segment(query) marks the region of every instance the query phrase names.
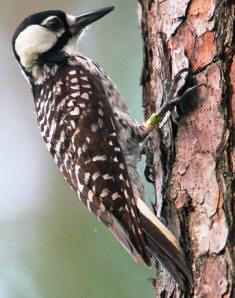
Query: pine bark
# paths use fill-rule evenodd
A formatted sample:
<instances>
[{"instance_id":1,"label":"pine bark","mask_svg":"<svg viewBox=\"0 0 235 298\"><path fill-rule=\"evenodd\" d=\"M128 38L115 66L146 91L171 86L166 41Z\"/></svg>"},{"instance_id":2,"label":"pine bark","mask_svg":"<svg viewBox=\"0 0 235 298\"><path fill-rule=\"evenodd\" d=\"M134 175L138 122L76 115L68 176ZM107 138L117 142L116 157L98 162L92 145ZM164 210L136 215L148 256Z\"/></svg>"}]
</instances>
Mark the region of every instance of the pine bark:
<instances>
[{"instance_id":1,"label":"pine bark","mask_svg":"<svg viewBox=\"0 0 235 298\"><path fill-rule=\"evenodd\" d=\"M173 232L179 240L185 252L187 260L193 271L195 285L192 293L183 294L174 282L162 268L158 267L156 279L152 281L156 291L156 297L224 297L235 297L235 284L234 280L235 262L235 228L233 218L235 214L234 194L235 142L235 32L234 28L235 12L235 1L217 0L139 0L144 50L144 61L142 77L143 93L143 104L146 119L160 108L164 90L164 82L173 78L179 70L186 67L194 73L195 83L206 85L189 98L181 114L177 126L173 124L174 138L170 137L168 126L161 131L154 131L149 146L153 174L155 181L156 204L154 206L156 213Z\"/></svg>"}]
</instances>

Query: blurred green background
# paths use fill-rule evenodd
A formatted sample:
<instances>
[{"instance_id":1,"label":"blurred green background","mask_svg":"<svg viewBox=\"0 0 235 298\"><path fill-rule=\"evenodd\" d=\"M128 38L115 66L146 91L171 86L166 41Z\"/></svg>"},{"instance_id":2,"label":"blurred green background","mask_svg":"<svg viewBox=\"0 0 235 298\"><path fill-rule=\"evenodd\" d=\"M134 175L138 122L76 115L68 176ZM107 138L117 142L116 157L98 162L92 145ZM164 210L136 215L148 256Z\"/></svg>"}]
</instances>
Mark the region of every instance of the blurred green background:
<instances>
[{"instance_id":1,"label":"blurred green background","mask_svg":"<svg viewBox=\"0 0 235 298\"><path fill-rule=\"evenodd\" d=\"M142 45L140 28L137 21L136 10L137 1L133 0L94 1L90 0L68 1L55 0L43 1L6 1L0 0L0 31L1 45L0 66L1 70L0 81L0 136L1 140L0 153L0 273L0 298L60 298L70 297L89 298L93 297L126 298L142 298L153 297L154 294L150 284L146 279L154 274L147 267L138 267L105 227L101 224L75 199L75 195L65 182L54 163L42 141L36 122L32 97L30 88L21 74L11 51L11 37L17 25L29 14L45 9L61 9L71 14L75 14L89 9L112 5L116 7L115 11L90 27L79 44L80 51L98 62L110 75L123 93L127 103L135 118L142 119L141 90L139 83L142 61Z\"/></svg>"}]
</instances>

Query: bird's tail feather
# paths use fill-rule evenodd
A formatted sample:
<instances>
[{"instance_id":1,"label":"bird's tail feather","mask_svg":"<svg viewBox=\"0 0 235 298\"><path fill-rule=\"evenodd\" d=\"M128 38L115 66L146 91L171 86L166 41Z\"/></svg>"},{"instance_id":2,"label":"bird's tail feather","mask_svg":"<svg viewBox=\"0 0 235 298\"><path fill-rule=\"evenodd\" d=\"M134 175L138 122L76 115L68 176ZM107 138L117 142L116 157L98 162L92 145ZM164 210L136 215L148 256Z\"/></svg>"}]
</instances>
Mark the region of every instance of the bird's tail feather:
<instances>
[{"instance_id":1,"label":"bird's tail feather","mask_svg":"<svg viewBox=\"0 0 235 298\"><path fill-rule=\"evenodd\" d=\"M179 285L183 291L187 291L187 289L191 288L193 284L193 279L191 271L188 266L185 260L184 255L180 247L178 242L174 236L162 223L152 212L141 199L137 200L137 204L140 214L140 218L142 227L145 234L147 244L151 253L165 268L171 275Z\"/></svg>"},{"instance_id":2,"label":"bird's tail feather","mask_svg":"<svg viewBox=\"0 0 235 298\"><path fill-rule=\"evenodd\" d=\"M126 236L120 228L114 221L113 223L109 228L115 237L122 245L126 250L132 257L137 264L140 265L142 264L142 262L141 258L136 250L134 246Z\"/></svg>"}]
</instances>

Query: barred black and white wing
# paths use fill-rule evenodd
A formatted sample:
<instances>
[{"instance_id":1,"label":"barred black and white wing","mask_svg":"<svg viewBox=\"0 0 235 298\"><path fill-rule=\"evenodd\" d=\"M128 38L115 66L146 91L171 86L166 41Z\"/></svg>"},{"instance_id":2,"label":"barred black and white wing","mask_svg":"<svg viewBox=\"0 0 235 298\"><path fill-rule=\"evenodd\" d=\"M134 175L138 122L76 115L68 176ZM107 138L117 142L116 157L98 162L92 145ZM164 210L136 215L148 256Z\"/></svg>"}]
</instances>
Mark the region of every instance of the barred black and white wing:
<instances>
[{"instance_id":1,"label":"barred black and white wing","mask_svg":"<svg viewBox=\"0 0 235 298\"><path fill-rule=\"evenodd\" d=\"M133 120L127 112L127 108L116 87L99 66L93 61L77 53L72 45L72 40L80 34L85 27L112 11L114 7L108 7L90 11L77 16L68 15L62 11L54 10L36 13L25 19L17 28L12 39L12 45L15 56L32 87L35 103L38 123L44 140L50 152L65 178L81 200L94 215L107 226L132 256L139 265L142 258L147 265L151 264L150 259L152 255L161 262L179 284L185 292L188 284L193 284L192 274L185 261L183 253L177 241L170 231L158 220L143 201L144 197L143 186L136 168L140 151L139 143L143 141L149 133L149 129L141 126Z\"/></svg>"},{"instance_id":2,"label":"barred black and white wing","mask_svg":"<svg viewBox=\"0 0 235 298\"><path fill-rule=\"evenodd\" d=\"M128 171L121 147L118 141L118 126L114 118L113 112L107 97L98 73L93 73L81 65L66 65L62 67L58 66L54 74L41 85L36 85L33 90L38 122L44 140L50 152L65 178L81 200L94 215L109 228L138 264L141 264L141 257L147 265L151 265L151 255L160 261L184 290L187 288L188 282L192 284L192 275L186 263L181 249L176 239L153 214L138 196L134 197L132 186L129 177Z\"/></svg>"},{"instance_id":3,"label":"barred black and white wing","mask_svg":"<svg viewBox=\"0 0 235 298\"><path fill-rule=\"evenodd\" d=\"M35 103L39 125L45 142L54 159L67 180L82 201L95 216L107 226L121 242L133 257L137 263L141 263L138 254L142 257L146 264L150 265L150 257L143 234L136 205L121 148L118 141L114 118L99 78L80 66L63 66L63 68L58 67L57 72L41 86L34 87ZM125 233L123 233L117 225L116 221L121 225Z\"/></svg>"}]
</instances>

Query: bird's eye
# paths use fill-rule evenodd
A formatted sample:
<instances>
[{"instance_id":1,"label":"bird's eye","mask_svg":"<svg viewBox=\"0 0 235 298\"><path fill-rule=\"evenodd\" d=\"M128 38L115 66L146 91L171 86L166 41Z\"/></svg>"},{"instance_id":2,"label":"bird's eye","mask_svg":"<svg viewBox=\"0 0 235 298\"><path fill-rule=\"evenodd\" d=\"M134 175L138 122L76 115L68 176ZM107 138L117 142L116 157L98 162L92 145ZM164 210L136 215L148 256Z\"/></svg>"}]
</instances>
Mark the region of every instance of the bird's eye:
<instances>
[{"instance_id":1,"label":"bird's eye","mask_svg":"<svg viewBox=\"0 0 235 298\"><path fill-rule=\"evenodd\" d=\"M49 20L44 24L42 25L46 26L49 29L55 31L59 31L60 29L64 27L64 25L62 21L58 18L53 18Z\"/></svg>"}]
</instances>

